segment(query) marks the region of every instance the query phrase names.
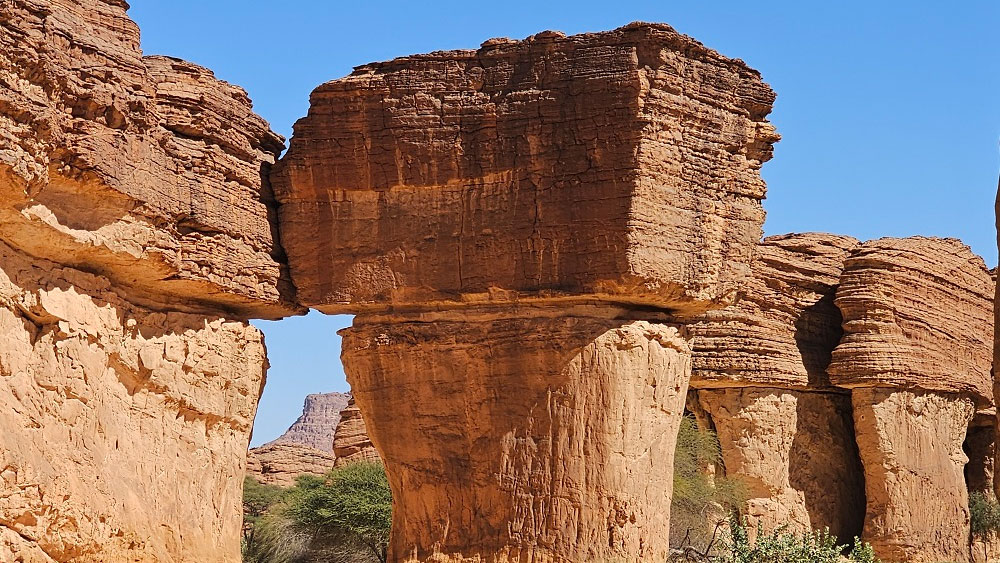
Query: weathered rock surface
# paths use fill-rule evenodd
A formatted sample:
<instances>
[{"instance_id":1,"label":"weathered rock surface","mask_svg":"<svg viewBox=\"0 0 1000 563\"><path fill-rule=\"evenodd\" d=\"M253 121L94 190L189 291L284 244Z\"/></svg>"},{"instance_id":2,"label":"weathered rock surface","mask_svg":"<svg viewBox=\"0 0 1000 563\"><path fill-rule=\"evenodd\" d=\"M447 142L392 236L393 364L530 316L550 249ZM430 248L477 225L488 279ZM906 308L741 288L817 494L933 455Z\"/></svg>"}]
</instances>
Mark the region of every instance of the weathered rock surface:
<instances>
[{"instance_id":1,"label":"weathered rock surface","mask_svg":"<svg viewBox=\"0 0 1000 563\"><path fill-rule=\"evenodd\" d=\"M738 476L747 488L748 501L745 514L758 525L770 531L786 525L791 532L828 529L840 538L850 538L860 535L865 511L864 480L853 431L850 398L842 394L806 392L758 387L697 390L698 401L710 416L722 445L723 462L728 474Z\"/></svg>"},{"instance_id":2,"label":"weathered rock surface","mask_svg":"<svg viewBox=\"0 0 1000 563\"><path fill-rule=\"evenodd\" d=\"M0 560L88 563L161 562L238 562L242 487L248 441L267 363L261 333L243 321L250 317L274 318L298 312L276 232L275 207L267 175L283 143L253 111L245 91L215 79L209 70L173 58L141 56L138 27L127 17L123 0L10 0L0 2L0 435Z\"/></svg>"},{"instance_id":3,"label":"weathered rock surface","mask_svg":"<svg viewBox=\"0 0 1000 563\"><path fill-rule=\"evenodd\" d=\"M970 559L968 494L962 468L968 460L962 449L967 427L974 413L973 400L969 397L922 391L897 390L873 387L858 387L852 392L856 437L865 470L867 509L863 538L872 544L881 559L888 562L905 561L928 563L943 561L964 562Z\"/></svg>"},{"instance_id":4,"label":"weathered rock surface","mask_svg":"<svg viewBox=\"0 0 1000 563\"><path fill-rule=\"evenodd\" d=\"M301 303L328 313L357 312L353 327L344 330L344 366L372 441L386 464L395 504L390 559L402 561L663 561L667 554L672 458L690 370L689 340L670 315L694 314L730 303L745 280L761 232L764 185L758 171L778 137L765 118L775 96L757 72L661 25L634 24L610 32L572 36L546 31L522 41L490 40L474 51L441 52L367 65L314 91L308 116L297 123L290 150L272 173L283 240Z\"/></svg>"},{"instance_id":5,"label":"weathered rock surface","mask_svg":"<svg viewBox=\"0 0 1000 563\"><path fill-rule=\"evenodd\" d=\"M982 259L958 240L912 237L903 239L886 238L866 242L846 260L835 302L844 316L844 336L834 351L829 370L834 385L851 388L861 386L908 387L968 395L981 405L992 403L992 362L993 322L991 317L994 282Z\"/></svg>"},{"instance_id":6,"label":"weathered rock surface","mask_svg":"<svg viewBox=\"0 0 1000 563\"><path fill-rule=\"evenodd\" d=\"M343 358L356 401L367 418L371 438L383 455L395 499L390 561L662 561L666 559L674 445L686 395L690 366L689 344L675 326L628 319L629 311L607 307L466 310L409 316L357 316L353 327L344 329Z\"/></svg>"},{"instance_id":7,"label":"weathered rock surface","mask_svg":"<svg viewBox=\"0 0 1000 563\"><path fill-rule=\"evenodd\" d=\"M340 413L340 421L336 429L333 445L333 450L336 455L336 466L341 466L351 463L363 461L376 461L380 460L378 453L370 439L365 422L353 398L351 398L346 406Z\"/></svg>"},{"instance_id":8,"label":"weathered rock surface","mask_svg":"<svg viewBox=\"0 0 1000 563\"><path fill-rule=\"evenodd\" d=\"M969 526L967 484L963 469L968 460L961 447L976 408L988 408L992 402L991 367L993 278L979 257L957 240L913 237L905 239L881 239L865 243L847 259L835 300L844 317L844 336L834 351L829 371L832 383L852 389L856 437L864 467L867 502L864 535L884 561L969 561Z\"/></svg>"},{"instance_id":9,"label":"weathered rock surface","mask_svg":"<svg viewBox=\"0 0 1000 563\"><path fill-rule=\"evenodd\" d=\"M323 475L335 466L336 456L332 453L294 442L274 442L249 450L247 458L247 473L261 483L286 487L294 485L297 477L304 474Z\"/></svg>"},{"instance_id":10,"label":"weathered rock surface","mask_svg":"<svg viewBox=\"0 0 1000 563\"><path fill-rule=\"evenodd\" d=\"M478 50L439 52L361 66L350 76L322 85L312 93L309 115L298 122L289 149L271 177L280 206L281 231L301 302L329 313L356 312L394 306L468 303L482 301L595 297L612 301L695 311L730 301L749 271L753 248L761 234L765 186L758 172L778 137L766 119L775 95L743 61L728 59L664 25L634 24L613 31L567 37L557 32L542 32L523 41L489 40Z\"/></svg>"},{"instance_id":11,"label":"weathered rock surface","mask_svg":"<svg viewBox=\"0 0 1000 563\"><path fill-rule=\"evenodd\" d=\"M261 334L248 324L219 317L156 311L130 304L107 279L19 253L0 241L0 428L4 434L0 451L0 559L7 561L72 561L76 563L120 563L138 561L236 562L239 552L241 489L245 454L266 365Z\"/></svg>"},{"instance_id":12,"label":"weathered rock surface","mask_svg":"<svg viewBox=\"0 0 1000 563\"><path fill-rule=\"evenodd\" d=\"M307 395L304 401L303 411L299 418L290 426L286 432L269 444L284 443L300 444L325 452L332 452L334 447L334 436L341 419L341 413L348 405L350 394L333 392Z\"/></svg>"},{"instance_id":13,"label":"weathered rock surface","mask_svg":"<svg viewBox=\"0 0 1000 563\"><path fill-rule=\"evenodd\" d=\"M841 314L833 301L845 259L861 243L850 237L820 233L807 233L767 237L758 247L758 258L753 262L752 273L734 306L707 312L687 326L693 338L693 369L691 387L697 388L754 386L821 389L831 387L826 372L832 351L842 337Z\"/></svg>"},{"instance_id":14,"label":"weathered rock surface","mask_svg":"<svg viewBox=\"0 0 1000 563\"><path fill-rule=\"evenodd\" d=\"M283 146L282 141L253 110L244 90L216 79L208 69L166 57L141 57L138 28L126 15L127 4L121 0L12 0L2 3L0 25L0 239L30 255L95 273L130 291L131 298L172 310L231 311L241 316L274 318L297 312L276 235L275 210L267 174Z\"/></svg>"}]
</instances>

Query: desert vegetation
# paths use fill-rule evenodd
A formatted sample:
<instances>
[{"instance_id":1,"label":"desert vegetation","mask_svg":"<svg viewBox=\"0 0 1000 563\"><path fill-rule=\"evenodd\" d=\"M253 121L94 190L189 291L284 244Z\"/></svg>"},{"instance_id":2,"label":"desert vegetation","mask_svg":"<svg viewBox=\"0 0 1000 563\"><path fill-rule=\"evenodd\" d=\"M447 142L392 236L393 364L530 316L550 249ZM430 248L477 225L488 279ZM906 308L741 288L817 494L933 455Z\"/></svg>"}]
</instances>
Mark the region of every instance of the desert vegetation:
<instances>
[{"instance_id":1,"label":"desert vegetation","mask_svg":"<svg viewBox=\"0 0 1000 563\"><path fill-rule=\"evenodd\" d=\"M263 485L247 476L244 491L244 528L242 542L243 563L376 563L385 561L391 519L392 499L383 467L380 463L360 462L333 469L324 476L301 475L293 487L285 489L272 485Z\"/></svg>"},{"instance_id":2,"label":"desert vegetation","mask_svg":"<svg viewBox=\"0 0 1000 563\"><path fill-rule=\"evenodd\" d=\"M850 545L839 544L837 538L826 530L796 534L784 528L768 531L759 529L740 513L746 498L746 488L738 477L725 476L722 463L720 444L714 431L699 426L693 415L686 415L681 422L676 445L671 516L671 562L751 563L834 563L846 560L855 563L874 563L878 561L871 546L855 537ZM996 521L1000 528L1000 506L994 503Z\"/></svg>"}]
</instances>

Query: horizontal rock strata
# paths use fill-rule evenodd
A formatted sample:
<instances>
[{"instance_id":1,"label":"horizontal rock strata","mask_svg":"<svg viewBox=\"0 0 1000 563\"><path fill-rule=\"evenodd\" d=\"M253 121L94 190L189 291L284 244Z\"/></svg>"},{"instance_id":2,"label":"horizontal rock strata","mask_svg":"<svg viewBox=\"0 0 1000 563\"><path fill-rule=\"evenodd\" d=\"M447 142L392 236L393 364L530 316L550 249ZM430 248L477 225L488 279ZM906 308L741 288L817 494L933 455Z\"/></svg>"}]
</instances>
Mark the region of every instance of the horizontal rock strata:
<instances>
[{"instance_id":1,"label":"horizontal rock strata","mask_svg":"<svg viewBox=\"0 0 1000 563\"><path fill-rule=\"evenodd\" d=\"M335 393L310 394L305 397L302 413L296 421L280 436L270 443L288 443L304 445L325 452L332 452L335 432L341 419L341 413L348 405L350 393Z\"/></svg>"},{"instance_id":2,"label":"horizontal rock strata","mask_svg":"<svg viewBox=\"0 0 1000 563\"><path fill-rule=\"evenodd\" d=\"M694 340L692 388L755 386L822 389L831 387L825 370L830 362L831 352L841 339L841 313L833 301L845 260L860 243L851 237L818 233L769 236L758 247L758 257L753 264L752 273L735 306L707 312L687 326Z\"/></svg>"},{"instance_id":3,"label":"horizontal rock strata","mask_svg":"<svg viewBox=\"0 0 1000 563\"><path fill-rule=\"evenodd\" d=\"M324 475L335 465L336 457L333 453L293 442L274 442L249 450L247 458L247 474L264 484L288 487L294 485L299 475Z\"/></svg>"},{"instance_id":4,"label":"horizontal rock strata","mask_svg":"<svg viewBox=\"0 0 1000 563\"><path fill-rule=\"evenodd\" d=\"M610 32L569 36L547 31L522 41L490 40L479 49L418 55L360 67L350 76L324 84L312 93L309 114L297 123L290 149L271 175L280 207L281 230L301 302L330 314L394 306L594 295L610 300L680 309L706 309L731 299L747 272L764 217L760 202L766 188L758 172L778 137L766 119L775 95L743 62L726 58L664 25L635 24Z\"/></svg>"},{"instance_id":5,"label":"horizontal rock strata","mask_svg":"<svg viewBox=\"0 0 1000 563\"><path fill-rule=\"evenodd\" d=\"M861 386L910 387L968 395L981 404L989 404L992 398L991 355L993 323L991 317L994 282L982 259L958 240L912 237L904 239L879 239L865 243L847 259L835 302L844 316L844 336L834 351L829 371L834 385L851 388Z\"/></svg>"},{"instance_id":6,"label":"horizontal rock strata","mask_svg":"<svg viewBox=\"0 0 1000 563\"><path fill-rule=\"evenodd\" d=\"M881 239L865 243L847 258L835 300L844 317L844 336L833 353L829 372L832 383L852 389L856 437L864 467L867 502L864 535L884 561L969 561L969 526L967 485L963 469L968 459L962 449L975 410L989 408L992 402L991 367L993 278L980 258L958 240L913 237L905 239Z\"/></svg>"},{"instance_id":7,"label":"horizontal rock strata","mask_svg":"<svg viewBox=\"0 0 1000 563\"><path fill-rule=\"evenodd\" d=\"M119 0L13 0L4 4L0 20L0 73L5 77L0 92L0 239L28 254L89 271L130 289L133 299L174 309L233 311L243 316L275 318L296 312L276 235L273 198L268 180L268 172L284 143L254 111L244 90L216 79L208 69L167 57L143 57L139 47L139 29L126 15L127 4Z\"/></svg>"},{"instance_id":8,"label":"horizontal rock strata","mask_svg":"<svg viewBox=\"0 0 1000 563\"><path fill-rule=\"evenodd\" d=\"M207 69L169 57L142 57L138 28L127 16L123 0L11 0L0 3L0 433L0 560L120 563L140 561L234 563L239 560L241 490L248 441L267 363L261 333L245 322L249 318L276 318L299 312L277 236L274 201L267 175L284 141L255 113L244 90L216 79Z\"/></svg>"}]
</instances>

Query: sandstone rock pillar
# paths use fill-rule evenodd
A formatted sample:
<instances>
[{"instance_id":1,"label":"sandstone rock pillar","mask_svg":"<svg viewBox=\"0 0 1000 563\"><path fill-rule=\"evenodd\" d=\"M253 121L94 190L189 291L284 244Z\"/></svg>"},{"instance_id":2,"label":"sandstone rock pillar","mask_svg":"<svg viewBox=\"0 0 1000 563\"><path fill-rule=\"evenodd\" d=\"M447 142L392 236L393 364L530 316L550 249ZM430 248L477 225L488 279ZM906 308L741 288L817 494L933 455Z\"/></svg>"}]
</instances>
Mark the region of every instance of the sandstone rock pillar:
<instances>
[{"instance_id":1,"label":"sandstone rock pillar","mask_svg":"<svg viewBox=\"0 0 1000 563\"><path fill-rule=\"evenodd\" d=\"M850 237L816 233L770 236L758 246L759 259L752 265L752 274L736 306L708 312L687 324L694 339L692 389L699 407L704 410L719 436L725 470L747 484L746 514L766 531L785 525L795 532L827 528L843 539L860 534L864 511L863 478L853 434L849 394L832 386L826 372L831 352L841 338L841 316L833 301L844 260L860 242Z\"/></svg>"},{"instance_id":2,"label":"sandstone rock pillar","mask_svg":"<svg viewBox=\"0 0 1000 563\"><path fill-rule=\"evenodd\" d=\"M881 239L864 243L847 259L835 300L844 317L844 336L834 352L829 370L833 384L851 389L856 437L864 468L867 505L863 537L875 547L878 556L886 561L970 561L968 492L963 470L968 460L961 447L976 409L990 406L992 325L990 314L994 283L982 260L957 240L916 237L904 239Z\"/></svg>"},{"instance_id":3,"label":"sandstone rock pillar","mask_svg":"<svg viewBox=\"0 0 1000 563\"><path fill-rule=\"evenodd\" d=\"M356 400L366 413L370 437L383 456L392 483L395 507L390 559L402 561L661 561L666 559L674 445L690 377L690 349L678 326L629 319L629 311L611 307L563 308L468 309L453 315L358 316L353 327L344 330L344 361Z\"/></svg>"},{"instance_id":4,"label":"sandstone rock pillar","mask_svg":"<svg viewBox=\"0 0 1000 563\"><path fill-rule=\"evenodd\" d=\"M676 319L726 306L745 281L762 228L764 184L758 173L778 136L766 120L774 95L755 71L663 26L637 23L609 32L571 36L547 31L520 41L490 39L480 49L419 55L368 65L314 90L308 115L297 123L291 146L272 174L292 277L302 303L328 313L355 313L355 326L344 331L343 360L372 440L384 461L395 493L392 561L662 561L667 551L672 452L689 372L688 344Z\"/></svg>"}]
</instances>

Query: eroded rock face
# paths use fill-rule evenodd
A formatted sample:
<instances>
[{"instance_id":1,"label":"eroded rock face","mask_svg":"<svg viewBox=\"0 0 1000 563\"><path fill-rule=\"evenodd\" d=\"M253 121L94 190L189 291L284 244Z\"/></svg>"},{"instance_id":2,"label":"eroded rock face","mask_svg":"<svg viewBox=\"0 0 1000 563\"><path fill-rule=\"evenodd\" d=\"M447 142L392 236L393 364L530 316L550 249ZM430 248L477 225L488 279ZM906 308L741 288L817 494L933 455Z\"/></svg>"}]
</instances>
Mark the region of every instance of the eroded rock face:
<instances>
[{"instance_id":1,"label":"eroded rock face","mask_svg":"<svg viewBox=\"0 0 1000 563\"><path fill-rule=\"evenodd\" d=\"M368 434L367 427L360 411L352 397L346 406L340 413L340 421L336 429L333 446L333 450L336 455L336 465L341 466L351 463L363 461L379 461L380 458Z\"/></svg>"},{"instance_id":2,"label":"eroded rock face","mask_svg":"<svg viewBox=\"0 0 1000 563\"><path fill-rule=\"evenodd\" d=\"M991 316L994 282L982 259L959 240L912 237L904 239L885 238L866 242L847 259L835 302L844 316L844 336L834 351L829 371L834 385L851 388L863 386L908 387L968 395L980 404L990 404L992 396L991 363L992 359L993 323Z\"/></svg>"},{"instance_id":3,"label":"eroded rock face","mask_svg":"<svg viewBox=\"0 0 1000 563\"><path fill-rule=\"evenodd\" d=\"M863 474L854 440L850 397L834 393L816 393L758 387L698 390L697 399L711 418L722 446L723 462L728 474L737 476L747 487L748 501L745 514L765 530L775 530L783 525L793 532L828 529L839 538L850 538L860 535L865 511L864 483Z\"/></svg>"},{"instance_id":4,"label":"eroded rock face","mask_svg":"<svg viewBox=\"0 0 1000 563\"><path fill-rule=\"evenodd\" d=\"M272 174L280 209L281 230L301 302L329 313L365 311L387 306L453 304L487 300L576 298L587 294L619 302L697 310L730 300L747 273L764 216L760 202L766 189L758 171L778 137L766 119L775 95L755 71L661 25L634 24L614 31L568 37L548 31L522 41L490 40L479 49L418 55L360 67L350 76L324 84L313 92L308 116L297 122L289 151Z\"/></svg>"},{"instance_id":5,"label":"eroded rock face","mask_svg":"<svg viewBox=\"0 0 1000 563\"><path fill-rule=\"evenodd\" d=\"M28 254L95 273L130 291L131 299L172 310L231 311L242 317L276 318L299 311L282 264L283 254L277 241L273 199L268 179L270 167L282 148L282 141L253 110L244 90L218 80L207 69L175 59L141 56L138 27L126 16L127 3L120 0L9 0L0 10L0 70L4 85L0 90L0 239Z\"/></svg>"},{"instance_id":6,"label":"eroded rock face","mask_svg":"<svg viewBox=\"0 0 1000 563\"><path fill-rule=\"evenodd\" d=\"M860 243L851 237L821 233L807 233L767 237L758 247L758 258L753 262L752 273L734 306L707 312L688 324L689 333L694 337L692 387L698 388L754 386L821 389L831 387L825 370L830 362L830 353L841 339L841 313L833 301L845 260Z\"/></svg>"},{"instance_id":7,"label":"eroded rock face","mask_svg":"<svg viewBox=\"0 0 1000 563\"><path fill-rule=\"evenodd\" d=\"M251 317L274 318L299 312L283 264L268 173L283 143L253 111L245 91L215 79L209 70L171 58L141 56L138 31L123 0L12 0L0 2L0 435L0 561L142 562L238 562L241 494L247 445L266 367L262 335L244 321Z\"/></svg>"},{"instance_id":8,"label":"eroded rock face","mask_svg":"<svg viewBox=\"0 0 1000 563\"><path fill-rule=\"evenodd\" d=\"M817 233L772 236L760 243L751 274L735 305L701 314L686 326L693 337L693 369L691 387L698 389L695 409L705 412L719 435L726 472L746 482L748 497L746 514L768 531L784 525L797 532L827 527L841 538L860 534L864 511L863 478L853 433L849 395L831 386L826 372L831 352L841 338L841 315L833 301L845 260L860 243L851 237Z\"/></svg>"},{"instance_id":9,"label":"eroded rock face","mask_svg":"<svg viewBox=\"0 0 1000 563\"><path fill-rule=\"evenodd\" d=\"M884 561L905 561L926 562L949 561L964 562L970 560L968 496L962 468L968 460L962 449L967 427L974 413L973 400L967 397L932 392L860 387L853 390L855 429L861 457L864 464L867 502L864 536Z\"/></svg>"},{"instance_id":10,"label":"eroded rock face","mask_svg":"<svg viewBox=\"0 0 1000 563\"><path fill-rule=\"evenodd\" d=\"M884 561L967 561L969 529L967 490L963 467L968 460L961 448L975 410L991 406L991 367L993 278L980 258L957 240L914 237L906 239L881 239L865 243L847 259L835 301L844 316L844 337L833 353L829 371L832 383L852 389L856 436L865 471L867 506L864 535Z\"/></svg>"},{"instance_id":11,"label":"eroded rock face","mask_svg":"<svg viewBox=\"0 0 1000 563\"><path fill-rule=\"evenodd\" d=\"M674 325L628 320L629 311L607 307L559 308L478 310L410 316L356 317L354 327L342 330L345 367L359 406L366 415L371 438L383 456L395 499L390 561L661 561L666 559L674 441L685 401L691 356L686 340Z\"/></svg>"},{"instance_id":12,"label":"eroded rock face","mask_svg":"<svg viewBox=\"0 0 1000 563\"><path fill-rule=\"evenodd\" d=\"M522 41L490 40L477 51L439 52L368 65L314 90L309 115L297 123L290 150L272 173L282 236L301 303L328 313L355 312L354 327L344 330L344 368L374 444L385 462L395 499L391 559L411 561L662 561L666 555L673 450L690 374L689 341L671 315L694 314L730 303L747 275L761 231L764 184L758 173L778 136L765 118L775 96L757 72L661 25L634 24L610 32L572 36L546 31Z\"/></svg>"},{"instance_id":13,"label":"eroded rock face","mask_svg":"<svg viewBox=\"0 0 1000 563\"><path fill-rule=\"evenodd\" d=\"M292 442L274 442L249 450L247 458L247 473L261 483L286 487L294 485L298 476L303 474L316 475L325 475L335 464L336 456L331 452L319 450L309 446Z\"/></svg>"},{"instance_id":14,"label":"eroded rock face","mask_svg":"<svg viewBox=\"0 0 1000 563\"><path fill-rule=\"evenodd\" d=\"M311 394L306 396L303 407L303 411L299 418L289 427L287 431L271 443L289 443L305 445L317 450L328 452L333 451L334 436L341 419L341 412L349 405L350 393L333 393Z\"/></svg>"},{"instance_id":15,"label":"eroded rock face","mask_svg":"<svg viewBox=\"0 0 1000 563\"><path fill-rule=\"evenodd\" d=\"M131 304L104 278L22 254L0 242L0 427L4 431L0 454L0 554L14 554L3 560L98 562L173 561L237 562L239 556L241 497L245 453L266 364L261 333L244 322L176 312L159 312Z\"/></svg>"}]
</instances>

